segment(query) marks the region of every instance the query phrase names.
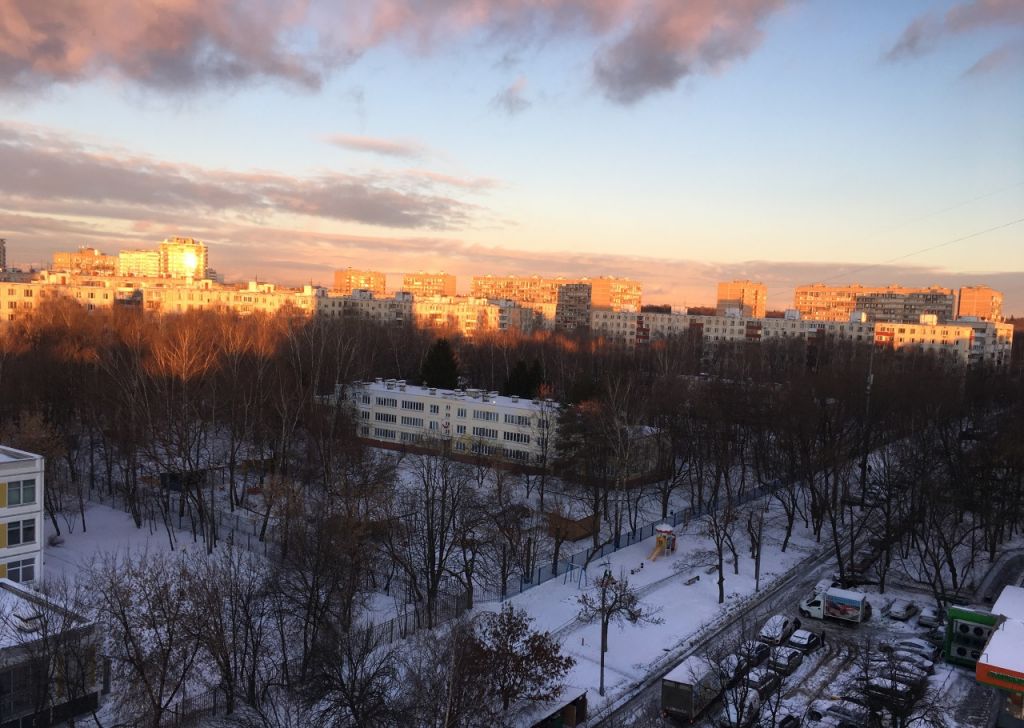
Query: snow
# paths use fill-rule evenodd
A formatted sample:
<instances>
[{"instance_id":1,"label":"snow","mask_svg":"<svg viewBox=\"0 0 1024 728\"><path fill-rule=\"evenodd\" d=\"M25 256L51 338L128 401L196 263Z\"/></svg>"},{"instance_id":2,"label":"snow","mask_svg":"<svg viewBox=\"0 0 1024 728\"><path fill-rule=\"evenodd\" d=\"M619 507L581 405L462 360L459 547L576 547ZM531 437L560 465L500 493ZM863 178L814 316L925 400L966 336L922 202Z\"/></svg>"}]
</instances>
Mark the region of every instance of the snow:
<instances>
[{"instance_id":1,"label":"snow","mask_svg":"<svg viewBox=\"0 0 1024 728\"><path fill-rule=\"evenodd\" d=\"M725 603L718 604L717 573L707 574L707 552L714 547L701 532L700 519L677 529L677 552L663 555L654 562L647 561L654 539L648 538L589 564L582 586L560 576L510 599L515 606L526 610L535 620L533 628L551 631L562 640L563 652L577 660L565 681L571 686L587 686L589 711L592 715L631 691L671 652L682 647L728 612L742 608L755 591L754 566L742 533L737 533L740 575L735 575L732 563L725 563ZM605 662L605 697L598 695L600 655L600 626L597 621L585 624L578 622L579 595L591 587L606 568L617 578L627 578L640 597L642 605L654 611L662 623L611 625ZM760 586L763 590L818 548L807 534L795 533L785 554L780 551L780 525L766 523L762 557ZM693 585L684 583L693 576L701 577Z\"/></svg>"},{"instance_id":2,"label":"snow","mask_svg":"<svg viewBox=\"0 0 1024 728\"><path fill-rule=\"evenodd\" d=\"M88 531L82 532L80 519L74 522L75 531L69 532L62 523L61 543L50 546L50 539L56 532L51 521L46 520L47 545L43 551L45 579L64 577L71 581L96 559L104 554L115 553L119 554L148 552L153 553L171 551L166 531L161 527L152 527L144 523L142 528L137 528L130 514L93 502L87 502L85 518ZM178 531L175 535L175 541L179 549L193 547L191 534Z\"/></svg>"},{"instance_id":3,"label":"snow","mask_svg":"<svg viewBox=\"0 0 1024 728\"><path fill-rule=\"evenodd\" d=\"M992 613L1004 616L1010 619L1024 620L1024 588L1011 585L1007 585L1002 591L992 608Z\"/></svg>"},{"instance_id":4,"label":"snow","mask_svg":"<svg viewBox=\"0 0 1024 728\"><path fill-rule=\"evenodd\" d=\"M1024 673L1024 652L1021 647L1024 643L1024 621L1013 619L1007 619L993 633L983 653L980 661L987 665L1020 673Z\"/></svg>"},{"instance_id":5,"label":"snow","mask_svg":"<svg viewBox=\"0 0 1024 728\"><path fill-rule=\"evenodd\" d=\"M695 679L699 679L707 670L707 665L703 658L695 655L688 658L675 667L663 678L668 681L691 684Z\"/></svg>"}]
</instances>

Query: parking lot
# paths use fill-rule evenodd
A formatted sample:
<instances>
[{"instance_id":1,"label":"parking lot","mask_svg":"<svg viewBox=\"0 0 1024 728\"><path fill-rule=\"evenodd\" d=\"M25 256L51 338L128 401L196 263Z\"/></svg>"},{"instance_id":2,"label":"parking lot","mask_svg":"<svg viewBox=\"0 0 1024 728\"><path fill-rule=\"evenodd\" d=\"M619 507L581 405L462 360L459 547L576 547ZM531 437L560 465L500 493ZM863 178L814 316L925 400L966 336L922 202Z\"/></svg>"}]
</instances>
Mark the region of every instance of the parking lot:
<instances>
[{"instance_id":1,"label":"parking lot","mask_svg":"<svg viewBox=\"0 0 1024 728\"><path fill-rule=\"evenodd\" d=\"M817 726L824 728L897 725L912 718L915 725L979 727L987 723L990 691L976 683L972 671L942 663L940 652L942 628L919 624L920 610L932 602L927 594L908 588L890 589L883 595L864 587L873 612L869 620L856 624L798 616L799 590L807 597L814 591L814 580L809 577L781 599L773 601L702 655L707 663L730 665L731 675L722 675L723 694L704 709L696 724L707 726ZM770 656L750 657L749 640L756 640L763 625L774 614L782 614L790 623L799 618L801 630L812 632L822 642L803 654L797 666L788 674L784 648L774 646ZM662 716L657 697L650 696L653 701L636 714L634 725L679 725L677 721ZM780 679L765 692L762 671L777 673ZM899 649L899 642L911 639L910 650ZM751 670L756 678L748 687L746 675ZM736 652L744 664L736 674ZM757 703L756 716L751 716L750 702ZM934 661L931 665L924 654L930 651ZM900 614L889 614L894 605ZM911 602L910 609L900 602Z\"/></svg>"}]
</instances>

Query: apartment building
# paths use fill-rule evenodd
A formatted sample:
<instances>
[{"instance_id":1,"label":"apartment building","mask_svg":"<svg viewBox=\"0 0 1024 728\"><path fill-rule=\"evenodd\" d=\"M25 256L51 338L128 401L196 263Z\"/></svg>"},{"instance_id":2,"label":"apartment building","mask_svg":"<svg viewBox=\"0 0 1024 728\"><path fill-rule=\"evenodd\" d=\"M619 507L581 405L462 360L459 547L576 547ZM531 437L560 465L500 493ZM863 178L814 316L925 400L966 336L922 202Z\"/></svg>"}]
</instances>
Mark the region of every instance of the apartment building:
<instances>
[{"instance_id":1,"label":"apartment building","mask_svg":"<svg viewBox=\"0 0 1024 728\"><path fill-rule=\"evenodd\" d=\"M887 291L856 296L856 310L864 313L870 321L896 323L920 320L920 316L934 316L939 322L950 321L954 318L955 296L950 289L934 289L934 290L903 293Z\"/></svg>"},{"instance_id":2,"label":"apartment building","mask_svg":"<svg viewBox=\"0 0 1024 728\"><path fill-rule=\"evenodd\" d=\"M1003 317L1002 311L1003 299L1003 293L987 286L980 285L976 286L961 287L959 291L956 318L975 318L988 321L1002 321Z\"/></svg>"},{"instance_id":3,"label":"apartment building","mask_svg":"<svg viewBox=\"0 0 1024 728\"><path fill-rule=\"evenodd\" d=\"M922 314L934 314L941 321L952 319L954 297L951 289L935 286L927 288L912 288L894 285L869 287L856 284L841 286L830 286L821 283L796 287L794 294L794 307L799 313L802 319L826 321L847 321L855 311L862 311L868 314L869 320L900 321L917 321Z\"/></svg>"},{"instance_id":4,"label":"apartment building","mask_svg":"<svg viewBox=\"0 0 1024 728\"><path fill-rule=\"evenodd\" d=\"M591 332L617 345L632 349L666 337L687 335L699 339L705 347L713 347L721 343L758 342L792 339L809 340L819 336L859 343L870 343L899 350L913 350L931 353L942 352L964 365L1009 366L1012 349L1013 328L1011 324L977 320L938 321L934 315L923 315L914 323L870 322L866 316L853 317L848 321L808 321L792 316L784 318L765 318L655 313L634 314L626 312L593 311L591 315Z\"/></svg>"},{"instance_id":5,"label":"apartment building","mask_svg":"<svg viewBox=\"0 0 1024 728\"><path fill-rule=\"evenodd\" d=\"M735 311L741 316L759 318L765 318L766 308L767 286L763 283L746 280L735 280L730 282L719 282L717 289L717 299L716 312L721 317Z\"/></svg>"},{"instance_id":6,"label":"apartment building","mask_svg":"<svg viewBox=\"0 0 1024 728\"><path fill-rule=\"evenodd\" d=\"M560 285L557 290L557 299L554 318L554 329L562 331L570 331L589 328L590 322L590 315L592 304L592 289L589 283L580 282Z\"/></svg>"},{"instance_id":7,"label":"apartment building","mask_svg":"<svg viewBox=\"0 0 1024 728\"><path fill-rule=\"evenodd\" d=\"M162 242L159 247L160 263L160 275L169 278L182 278L196 280L205 279L208 266L208 250L205 244L192 238L172 237Z\"/></svg>"},{"instance_id":8,"label":"apartment building","mask_svg":"<svg viewBox=\"0 0 1024 728\"><path fill-rule=\"evenodd\" d=\"M91 275L108 275L112 276L118 274L118 256L106 255L94 248L82 245L77 251L63 252L56 252L53 257L52 271Z\"/></svg>"},{"instance_id":9,"label":"apartment building","mask_svg":"<svg viewBox=\"0 0 1024 728\"><path fill-rule=\"evenodd\" d=\"M356 414L360 436L366 440L393 447L414 446L434 440L450 442L454 453L468 455L483 455L501 460L529 465L542 462L549 457L557 425L559 406L550 400L535 400L503 396L479 389L447 390L408 385L404 380L378 379L373 382L356 382L346 386L339 396L351 404Z\"/></svg>"},{"instance_id":10,"label":"apartment building","mask_svg":"<svg viewBox=\"0 0 1024 728\"><path fill-rule=\"evenodd\" d=\"M43 523L44 461L41 456L0 445L0 577L21 583L34 583L42 580L43 563L42 558Z\"/></svg>"},{"instance_id":11,"label":"apartment building","mask_svg":"<svg viewBox=\"0 0 1024 728\"><path fill-rule=\"evenodd\" d=\"M627 278L607 277L585 278L547 278L539 276L486 276L474 276L472 283L472 296L512 300L522 305L543 304L558 304L560 288L567 285L589 284L591 296L590 307L618 311L640 311L642 288L639 282Z\"/></svg>"},{"instance_id":12,"label":"apartment building","mask_svg":"<svg viewBox=\"0 0 1024 728\"><path fill-rule=\"evenodd\" d=\"M345 296L329 295L317 299L316 314L332 318L355 318L383 323L404 324L412 322L413 297L408 292L400 291L389 297L375 295L369 290L355 290L351 295Z\"/></svg>"},{"instance_id":13,"label":"apartment building","mask_svg":"<svg viewBox=\"0 0 1024 728\"><path fill-rule=\"evenodd\" d=\"M334 272L334 284L331 295L344 296L349 296L358 291L368 291L374 296L383 298L386 294L386 275L382 272L348 268L344 270L338 270Z\"/></svg>"},{"instance_id":14,"label":"apartment building","mask_svg":"<svg viewBox=\"0 0 1024 728\"><path fill-rule=\"evenodd\" d=\"M423 298L439 296L444 297L456 297L456 279L455 275L442 272L436 273L431 273L421 272L404 275L402 287L404 291L411 293L416 298Z\"/></svg>"},{"instance_id":15,"label":"apartment building","mask_svg":"<svg viewBox=\"0 0 1024 728\"><path fill-rule=\"evenodd\" d=\"M245 285L221 285L209 280L203 280L191 285L156 285L141 288L144 310L162 314L179 313L196 310L230 311L244 315L255 313L274 314L286 308L291 308L297 313L310 316L317 312L320 299L327 297L327 290L317 286L307 285L300 289L283 288L271 283L251 282Z\"/></svg>"},{"instance_id":16,"label":"apartment building","mask_svg":"<svg viewBox=\"0 0 1024 728\"><path fill-rule=\"evenodd\" d=\"M159 250L123 250L118 253L117 275L123 277L135 277L156 278L161 276L161 259Z\"/></svg>"}]
</instances>

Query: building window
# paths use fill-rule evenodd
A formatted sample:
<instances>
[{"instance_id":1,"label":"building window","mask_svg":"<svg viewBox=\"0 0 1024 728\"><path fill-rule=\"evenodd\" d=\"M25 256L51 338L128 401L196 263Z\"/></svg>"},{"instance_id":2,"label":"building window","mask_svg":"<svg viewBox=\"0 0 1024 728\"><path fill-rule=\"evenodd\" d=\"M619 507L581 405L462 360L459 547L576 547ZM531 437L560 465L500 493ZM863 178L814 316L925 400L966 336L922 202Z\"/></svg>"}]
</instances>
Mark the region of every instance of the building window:
<instances>
[{"instance_id":1,"label":"building window","mask_svg":"<svg viewBox=\"0 0 1024 728\"><path fill-rule=\"evenodd\" d=\"M430 405L430 413L433 414L438 414L439 412L439 406L435 404L431 404L433 405Z\"/></svg>"},{"instance_id":2,"label":"building window","mask_svg":"<svg viewBox=\"0 0 1024 728\"><path fill-rule=\"evenodd\" d=\"M369 411L363 410L364 411L360 411L360 418L364 420L368 420L370 416L370 415Z\"/></svg>"},{"instance_id":3,"label":"building window","mask_svg":"<svg viewBox=\"0 0 1024 728\"><path fill-rule=\"evenodd\" d=\"M12 581L22 583L27 582L31 582L35 580L35 558L29 558L7 562L7 578Z\"/></svg>"},{"instance_id":4,"label":"building window","mask_svg":"<svg viewBox=\"0 0 1024 728\"><path fill-rule=\"evenodd\" d=\"M466 408L458 408L457 411L457 416L461 418L465 418L467 416L467 412Z\"/></svg>"},{"instance_id":5,"label":"building window","mask_svg":"<svg viewBox=\"0 0 1024 728\"><path fill-rule=\"evenodd\" d=\"M377 412L373 414L376 421L390 423L397 423L397 416L394 414Z\"/></svg>"},{"instance_id":6,"label":"building window","mask_svg":"<svg viewBox=\"0 0 1024 728\"><path fill-rule=\"evenodd\" d=\"M491 439L498 439L498 431L494 429L482 427L473 427L473 435L479 437Z\"/></svg>"},{"instance_id":7,"label":"building window","mask_svg":"<svg viewBox=\"0 0 1024 728\"><path fill-rule=\"evenodd\" d=\"M36 502L36 498L35 479L26 479L26 480L10 482L8 484L7 497L8 495L7 505L10 507L33 504Z\"/></svg>"},{"instance_id":8,"label":"building window","mask_svg":"<svg viewBox=\"0 0 1024 728\"><path fill-rule=\"evenodd\" d=\"M8 546L13 546L34 543L36 539L36 528L35 519L29 519L25 520L18 520L7 523L7 542Z\"/></svg>"},{"instance_id":9,"label":"building window","mask_svg":"<svg viewBox=\"0 0 1024 728\"><path fill-rule=\"evenodd\" d=\"M456 434L465 434L466 432L466 426L464 425L457 425L456 428Z\"/></svg>"},{"instance_id":10,"label":"building window","mask_svg":"<svg viewBox=\"0 0 1024 728\"><path fill-rule=\"evenodd\" d=\"M437 421L430 421L429 424L429 428L431 431L435 431L439 429L439 425Z\"/></svg>"},{"instance_id":11,"label":"building window","mask_svg":"<svg viewBox=\"0 0 1024 728\"><path fill-rule=\"evenodd\" d=\"M379 428L374 428L374 436L381 439L396 439L396 432L395 430Z\"/></svg>"},{"instance_id":12,"label":"building window","mask_svg":"<svg viewBox=\"0 0 1024 728\"><path fill-rule=\"evenodd\" d=\"M474 410L473 418L479 420L491 421L498 422L499 417L497 412L490 411Z\"/></svg>"},{"instance_id":13,"label":"building window","mask_svg":"<svg viewBox=\"0 0 1024 728\"><path fill-rule=\"evenodd\" d=\"M376 404L379 406L398 407L398 401L394 398L376 397Z\"/></svg>"},{"instance_id":14,"label":"building window","mask_svg":"<svg viewBox=\"0 0 1024 728\"><path fill-rule=\"evenodd\" d=\"M424 411L424 403L416 401L403 400L401 405L403 409L409 410L420 411Z\"/></svg>"},{"instance_id":15,"label":"building window","mask_svg":"<svg viewBox=\"0 0 1024 728\"><path fill-rule=\"evenodd\" d=\"M504 440L526 444L529 444L531 440L531 436L528 434L516 432L504 432Z\"/></svg>"},{"instance_id":16,"label":"building window","mask_svg":"<svg viewBox=\"0 0 1024 728\"><path fill-rule=\"evenodd\" d=\"M424 422L423 418L412 417L408 416L401 416L401 424L405 426L422 427Z\"/></svg>"}]
</instances>

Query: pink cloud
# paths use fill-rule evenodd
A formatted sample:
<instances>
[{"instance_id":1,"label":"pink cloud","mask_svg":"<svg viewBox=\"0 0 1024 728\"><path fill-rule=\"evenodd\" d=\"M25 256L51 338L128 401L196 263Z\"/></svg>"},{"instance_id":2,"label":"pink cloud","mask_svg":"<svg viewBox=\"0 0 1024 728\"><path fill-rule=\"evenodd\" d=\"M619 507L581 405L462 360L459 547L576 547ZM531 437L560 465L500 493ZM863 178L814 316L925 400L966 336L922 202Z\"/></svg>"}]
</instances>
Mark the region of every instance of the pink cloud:
<instances>
[{"instance_id":1,"label":"pink cloud","mask_svg":"<svg viewBox=\"0 0 1024 728\"><path fill-rule=\"evenodd\" d=\"M763 21L784 4L784 0L370 0L356 3L336 3L325 0L0 0L0 89L28 91L53 83L73 83L98 77L110 77L161 90L190 90L212 86L233 86L274 80L314 89L331 73L382 44L399 44L422 54L446 47L450 42L470 38L513 49L533 43L542 44L568 36L589 38L606 44L597 51L593 71L597 86L609 99L626 104L671 87L686 74L713 71L750 53L760 41ZM505 91L505 108L521 109L526 101L514 86Z\"/></svg>"},{"instance_id":2,"label":"pink cloud","mask_svg":"<svg viewBox=\"0 0 1024 728\"><path fill-rule=\"evenodd\" d=\"M413 158L423 156L426 151L425 147L415 141L388 139L373 137L337 134L328 137L326 141L331 144L346 149L392 157Z\"/></svg>"}]
</instances>

